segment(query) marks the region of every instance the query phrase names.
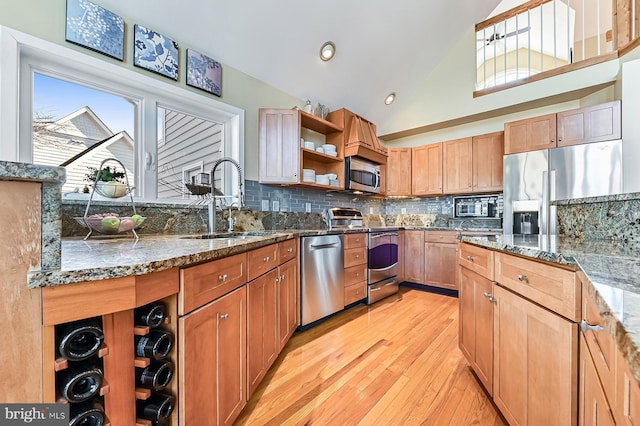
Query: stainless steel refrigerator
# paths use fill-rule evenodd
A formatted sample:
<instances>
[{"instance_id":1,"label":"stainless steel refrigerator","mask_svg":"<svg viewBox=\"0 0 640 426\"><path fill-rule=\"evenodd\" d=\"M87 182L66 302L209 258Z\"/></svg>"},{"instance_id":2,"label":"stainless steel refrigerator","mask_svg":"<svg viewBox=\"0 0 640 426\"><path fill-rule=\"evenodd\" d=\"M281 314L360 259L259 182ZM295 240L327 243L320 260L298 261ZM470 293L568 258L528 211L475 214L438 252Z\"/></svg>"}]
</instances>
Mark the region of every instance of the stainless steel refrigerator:
<instances>
[{"instance_id":1,"label":"stainless steel refrigerator","mask_svg":"<svg viewBox=\"0 0 640 426\"><path fill-rule=\"evenodd\" d=\"M503 226L504 234L542 234L553 235L557 234L557 222L556 207L549 205L549 201L617 194L622 192L622 140L610 141L506 155L504 157L504 203Z\"/></svg>"}]
</instances>

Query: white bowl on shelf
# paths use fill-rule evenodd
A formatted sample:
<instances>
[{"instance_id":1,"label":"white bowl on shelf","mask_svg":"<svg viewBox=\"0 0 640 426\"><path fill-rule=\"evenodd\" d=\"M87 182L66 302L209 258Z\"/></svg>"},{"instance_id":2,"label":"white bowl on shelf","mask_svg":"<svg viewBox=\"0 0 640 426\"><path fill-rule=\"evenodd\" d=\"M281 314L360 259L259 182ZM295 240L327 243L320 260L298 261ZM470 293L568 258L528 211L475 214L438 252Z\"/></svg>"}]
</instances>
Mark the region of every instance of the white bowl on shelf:
<instances>
[{"instance_id":1,"label":"white bowl on shelf","mask_svg":"<svg viewBox=\"0 0 640 426\"><path fill-rule=\"evenodd\" d=\"M336 179L331 179L330 178L329 183L330 186L339 187L339 181Z\"/></svg>"},{"instance_id":2,"label":"white bowl on shelf","mask_svg":"<svg viewBox=\"0 0 640 426\"><path fill-rule=\"evenodd\" d=\"M303 143L303 147L307 149L314 150L316 149L314 142L310 141L304 141Z\"/></svg>"},{"instance_id":3,"label":"white bowl on shelf","mask_svg":"<svg viewBox=\"0 0 640 426\"><path fill-rule=\"evenodd\" d=\"M320 153L323 153L324 155L325 152L323 148L322 147L318 147L314 149L316 150L316 151Z\"/></svg>"},{"instance_id":4,"label":"white bowl on shelf","mask_svg":"<svg viewBox=\"0 0 640 426\"><path fill-rule=\"evenodd\" d=\"M324 144L320 146L326 151L337 151L337 149L336 145L330 144Z\"/></svg>"}]
</instances>

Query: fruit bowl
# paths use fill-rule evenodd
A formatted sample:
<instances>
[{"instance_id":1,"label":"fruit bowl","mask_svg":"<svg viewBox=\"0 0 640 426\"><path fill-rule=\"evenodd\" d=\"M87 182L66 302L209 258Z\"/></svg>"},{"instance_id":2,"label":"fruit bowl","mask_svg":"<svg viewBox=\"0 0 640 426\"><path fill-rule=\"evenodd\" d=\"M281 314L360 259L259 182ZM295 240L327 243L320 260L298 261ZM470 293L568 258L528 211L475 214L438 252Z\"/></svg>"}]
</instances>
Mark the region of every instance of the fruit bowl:
<instances>
[{"instance_id":1,"label":"fruit bowl","mask_svg":"<svg viewBox=\"0 0 640 426\"><path fill-rule=\"evenodd\" d=\"M127 216L120 216L116 214L107 213L109 214L100 214L92 215L86 218L82 217L75 217L75 220L80 224L102 234L116 234L131 231L139 227L143 223L146 218L139 215Z\"/></svg>"},{"instance_id":2,"label":"fruit bowl","mask_svg":"<svg viewBox=\"0 0 640 426\"><path fill-rule=\"evenodd\" d=\"M124 183L113 181L105 182L101 181L96 184L95 191L99 194L105 197L112 198L119 198L124 196L131 192L132 188L127 187Z\"/></svg>"}]
</instances>

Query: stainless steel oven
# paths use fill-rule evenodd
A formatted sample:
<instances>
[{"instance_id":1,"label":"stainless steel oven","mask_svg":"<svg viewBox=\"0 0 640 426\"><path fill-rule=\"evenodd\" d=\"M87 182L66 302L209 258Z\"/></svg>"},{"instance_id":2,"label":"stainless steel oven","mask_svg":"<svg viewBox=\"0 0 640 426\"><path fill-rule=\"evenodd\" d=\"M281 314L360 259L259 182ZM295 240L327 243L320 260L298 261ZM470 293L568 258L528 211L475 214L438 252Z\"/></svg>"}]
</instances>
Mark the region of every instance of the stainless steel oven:
<instances>
[{"instance_id":1,"label":"stainless steel oven","mask_svg":"<svg viewBox=\"0 0 640 426\"><path fill-rule=\"evenodd\" d=\"M373 231L369 233L368 256L368 271L367 276L368 280L367 299L367 303L370 304L398 291L397 271L398 265L398 231Z\"/></svg>"}]
</instances>

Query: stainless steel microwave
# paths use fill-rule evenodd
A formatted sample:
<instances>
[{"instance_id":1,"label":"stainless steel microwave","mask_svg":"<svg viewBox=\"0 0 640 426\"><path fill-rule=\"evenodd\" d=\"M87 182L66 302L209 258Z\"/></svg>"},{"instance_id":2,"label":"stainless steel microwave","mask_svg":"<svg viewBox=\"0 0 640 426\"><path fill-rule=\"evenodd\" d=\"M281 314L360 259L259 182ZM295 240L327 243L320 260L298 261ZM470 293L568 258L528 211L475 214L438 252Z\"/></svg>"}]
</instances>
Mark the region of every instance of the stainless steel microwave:
<instances>
[{"instance_id":1,"label":"stainless steel microwave","mask_svg":"<svg viewBox=\"0 0 640 426\"><path fill-rule=\"evenodd\" d=\"M358 157L345 157L345 189L374 193L380 193L380 166L376 164Z\"/></svg>"}]
</instances>

